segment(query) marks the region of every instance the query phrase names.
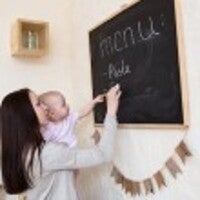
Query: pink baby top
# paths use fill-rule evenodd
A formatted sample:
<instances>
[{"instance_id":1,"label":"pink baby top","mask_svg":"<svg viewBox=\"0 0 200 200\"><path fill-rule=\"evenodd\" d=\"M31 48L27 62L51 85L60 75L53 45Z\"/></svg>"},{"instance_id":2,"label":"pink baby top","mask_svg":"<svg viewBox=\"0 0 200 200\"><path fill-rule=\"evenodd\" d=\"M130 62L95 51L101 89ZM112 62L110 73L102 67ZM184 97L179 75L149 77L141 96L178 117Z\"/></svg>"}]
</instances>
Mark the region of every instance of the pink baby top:
<instances>
[{"instance_id":1,"label":"pink baby top","mask_svg":"<svg viewBox=\"0 0 200 200\"><path fill-rule=\"evenodd\" d=\"M66 144L70 147L72 147L76 146L77 142L74 132L74 127L79 117L79 114L77 113L72 113L70 114L62 120L58 122L50 122L41 129L42 134L45 141L50 142L50 141L57 142L61 142L68 143Z\"/></svg>"}]
</instances>

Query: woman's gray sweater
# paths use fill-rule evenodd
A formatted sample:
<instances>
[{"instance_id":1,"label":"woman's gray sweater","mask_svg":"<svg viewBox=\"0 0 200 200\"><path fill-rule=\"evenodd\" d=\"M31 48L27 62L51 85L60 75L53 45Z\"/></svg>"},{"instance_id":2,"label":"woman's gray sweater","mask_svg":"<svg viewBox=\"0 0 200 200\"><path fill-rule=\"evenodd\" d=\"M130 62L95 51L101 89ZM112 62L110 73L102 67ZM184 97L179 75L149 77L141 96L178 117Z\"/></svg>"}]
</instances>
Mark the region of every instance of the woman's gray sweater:
<instances>
[{"instance_id":1,"label":"woman's gray sweater","mask_svg":"<svg viewBox=\"0 0 200 200\"><path fill-rule=\"evenodd\" d=\"M104 122L104 132L100 141L98 145L93 148L86 149L72 148L68 148L66 144L58 143L46 143L43 148L41 153L42 169L42 173L40 173L40 163L36 152L34 159L33 176L33 187L26 192L27 200L78 200L76 189L74 183L73 170L97 165L106 162L111 161L112 156L113 152L114 141L114 137L116 134L117 125L116 118L112 116L107 115Z\"/></svg>"}]
</instances>

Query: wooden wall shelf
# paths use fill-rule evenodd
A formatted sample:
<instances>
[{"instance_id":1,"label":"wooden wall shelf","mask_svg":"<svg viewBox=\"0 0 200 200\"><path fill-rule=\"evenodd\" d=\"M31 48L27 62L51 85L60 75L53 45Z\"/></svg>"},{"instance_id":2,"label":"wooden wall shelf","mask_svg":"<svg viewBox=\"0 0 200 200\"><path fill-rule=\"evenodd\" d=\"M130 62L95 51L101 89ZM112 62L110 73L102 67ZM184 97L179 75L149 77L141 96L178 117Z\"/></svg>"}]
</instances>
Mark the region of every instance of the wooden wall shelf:
<instances>
[{"instance_id":1,"label":"wooden wall shelf","mask_svg":"<svg viewBox=\"0 0 200 200\"><path fill-rule=\"evenodd\" d=\"M19 19L18 18L12 28L11 37L11 52L13 56L40 57L47 53L48 48L49 34L49 23L47 22L35 20Z\"/></svg>"}]
</instances>

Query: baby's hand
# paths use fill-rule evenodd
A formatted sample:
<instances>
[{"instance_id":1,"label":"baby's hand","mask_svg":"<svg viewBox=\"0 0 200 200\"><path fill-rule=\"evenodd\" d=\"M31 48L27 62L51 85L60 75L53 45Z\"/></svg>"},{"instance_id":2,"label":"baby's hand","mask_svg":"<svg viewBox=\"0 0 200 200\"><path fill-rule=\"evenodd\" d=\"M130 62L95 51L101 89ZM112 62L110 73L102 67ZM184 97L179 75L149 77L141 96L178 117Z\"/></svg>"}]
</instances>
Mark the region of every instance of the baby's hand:
<instances>
[{"instance_id":1,"label":"baby's hand","mask_svg":"<svg viewBox=\"0 0 200 200\"><path fill-rule=\"evenodd\" d=\"M93 99L93 101L95 104L100 103L102 103L104 100L105 95L103 94L101 94L99 95Z\"/></svg>"}]
</instances>

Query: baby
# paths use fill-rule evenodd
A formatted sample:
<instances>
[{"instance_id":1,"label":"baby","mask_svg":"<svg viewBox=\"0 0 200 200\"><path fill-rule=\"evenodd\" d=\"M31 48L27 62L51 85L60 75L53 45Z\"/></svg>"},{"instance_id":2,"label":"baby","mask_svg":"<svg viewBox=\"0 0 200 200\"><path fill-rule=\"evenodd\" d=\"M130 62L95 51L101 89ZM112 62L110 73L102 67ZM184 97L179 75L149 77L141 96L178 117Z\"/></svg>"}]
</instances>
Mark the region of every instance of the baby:
<instances>
[{"instance_id":1,"label":"baby","mask_svg":"<svg viewBox=\"0 0 200 200\"><path fill-rule=\"evenodd\" d=\"M99 95L87 104L78 112L71 113L70 110L69 106L66 102L64 97L60 92L56 91L51 91L44 93L39 97L40 101L46 105L48 110L48 117L50 122L45 126L41 129L42 134L45 141L62 142L66 144L71 148L76 146L77 142L74 132L74 127L77 121L82 118L86 116L93 110L94 106L98 103L103 102L104 99L104 95Z\"/></svg>"}]
</instances>

